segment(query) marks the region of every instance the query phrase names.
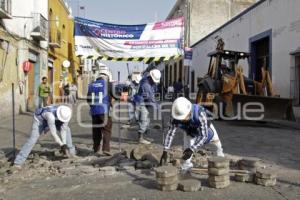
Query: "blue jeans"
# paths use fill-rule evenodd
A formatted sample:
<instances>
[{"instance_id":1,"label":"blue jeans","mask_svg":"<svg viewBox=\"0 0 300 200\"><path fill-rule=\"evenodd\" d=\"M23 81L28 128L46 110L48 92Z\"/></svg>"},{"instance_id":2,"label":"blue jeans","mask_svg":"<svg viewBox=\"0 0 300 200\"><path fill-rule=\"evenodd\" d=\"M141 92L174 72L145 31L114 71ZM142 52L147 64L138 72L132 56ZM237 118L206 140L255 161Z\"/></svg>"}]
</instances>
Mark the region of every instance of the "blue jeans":
<instances>
[{"instance_id":1,"label":"blue jeans","mask_svg":"<svg viewBox=\"0 0 300 200\"><path fill-rule=\"evenodd\" d=\"M133 120L137 120L136 114L137 116L136 111L136 107L133 103L129 102L128 103L128 115L129 121Z\"/></svg>"},{"instance_id":2,"label":"blue jeans","mask_svg":"<svg viewBox=\"0 0 300 200\"><path fill-rule=\"evenodd\" d=\"M149 113L145 105L137 105L136 108L136 117L138 118L136 118L138 122L139 128L138 132L142 134L146 132L148 129L150 122Z\"/></svg>"},{"instance_id":3,"label":"blue jeans","mask_svg":"<svg viewBox=\"0 0 300 200\"><path fill-rule=\"evenodd\" d=\"M41 134L43 134L44 130L44 128L38 121L34 119L33 122L31 134L30 138L27 141L23 146L18 154L15 159L14 164L18 165L22 165L26 160L30 153L32 149L38 140ZM72 143L72 140L70 128L68 128L68 129L66 132L66 143L70 150L70 154L75 155L76 153L75 148Z\"/></svg>"}]
</instances>

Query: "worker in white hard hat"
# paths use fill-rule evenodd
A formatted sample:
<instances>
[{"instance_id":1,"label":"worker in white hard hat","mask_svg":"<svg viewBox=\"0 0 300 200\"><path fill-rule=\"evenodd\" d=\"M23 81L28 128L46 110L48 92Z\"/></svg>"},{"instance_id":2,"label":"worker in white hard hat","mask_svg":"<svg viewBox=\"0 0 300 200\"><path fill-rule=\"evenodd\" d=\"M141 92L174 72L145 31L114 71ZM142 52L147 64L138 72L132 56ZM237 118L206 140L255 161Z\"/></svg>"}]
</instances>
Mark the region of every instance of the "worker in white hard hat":
<instances>
[{"instance_id":1,"label":"worker in white hard hat","mask_svg":"<svg viewBox=\"0 0 300 200\"><path fill-rule=\"evenodd\" d=\"M20 167L25 162L31 151L34 146L39 138L41 134L46 134L49 130L55 141L60 147L60 151L62 154L67 156L76 154L75 149L72 143L71 131L68 124L72 116L72 110L68 106L62 105L53 105L45 107L36 109L34 116L31 134L30 138L27 141L23 146L14 161L14 166ZM58 136L57 132L60 132L61 138Z\"/></svg>"},{"instance_id":2,"label":"worker in white hard hat","mask_svg":"<svg viewBox=\"0 0 300 200\"><path fill-rule=\"evenodd\" d=\"M129 120L129 124L131 124L135 121L137 120L136 113L135 105L134 100L134 95L137 94L139 83L140 82L142 78L141 74L137 74L132 77L131 76L131 81L129 86L128 97L129 95L128 102L129 100L128 110Z\"/></svg>"},{"instance_id":3,"label":"worker in white hard hat","mask_svg":"<svg viewBox=\"0 0 300 200\"><path fill-rule=\"evenodd\" d=\"M194 153L196 153L199 148L209 143L214 145L216 148L216 155L219 156L224 157L222 146L218 136L218 134L210 119L208 119L207 113L204 107L197 104L192 104L189 100L184 97L179 97L173 102L172 109L172 120L171 125L165 139L164 147L164 151L161 158L160 164L162 165L166 164L168 156L168 151L170 148L177 129L177 128L181 128L185 131L184 136L184 143L183 148L184 150L182 158L184 161L182 165L182 170L187 170L193 167L191 160Z\"/></svg>"},{"instance_id":4,"label":"worker in white hard hat","mask_svg":"<svg viewBox=\"0 0 300 200\"><path fill-rule=\"evenodd\" d=\"M147 135L150 122L149 113L148 109L154 108L154 110L157 106L157 103L155 97L156 83L157 85L160 81L161 77L161 72L157 69L153 69L147 74L143 77L139 84L139 88L137 93L134 97L134 102L136 106L136 115L139 127L138 133L139 139L139 143L145 144L149 144L153 141L149 138L146 138L146 134Z\"/></svg>"},{"instance_id":5,"label":"worker in white hard hat","mask_svg":"<svg viewBox=\"0 0 300 200\"><path fill-rule=\"evenodd\" d=\"M87 101L90 106L90 114L92 118L92 125L93 149L95 154L98 155L100 147L102 141L102 152L104 155L111 156L110 149L110 145L112 124L112 120L109 114L111 105L112 95L112 91L110 82L111 78L111 74L108 67L101 66L99 70L97 79L88 85Z\"/></svg>"}]
</instances>

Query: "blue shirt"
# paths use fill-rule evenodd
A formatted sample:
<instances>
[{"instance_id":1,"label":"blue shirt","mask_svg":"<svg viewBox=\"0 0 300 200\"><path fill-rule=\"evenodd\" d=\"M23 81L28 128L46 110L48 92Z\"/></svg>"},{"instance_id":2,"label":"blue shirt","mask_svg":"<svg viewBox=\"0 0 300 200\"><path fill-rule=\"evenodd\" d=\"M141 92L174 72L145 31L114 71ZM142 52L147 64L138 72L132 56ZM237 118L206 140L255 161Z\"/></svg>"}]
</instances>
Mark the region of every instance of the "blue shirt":
<instances>
[{"instance_id":1,"label":"blue shirt","mask_svg":"<svg viewBox=\"0 0 300 200\"><path fill-rule=\"evenodd\" d=\"M155 91L156 87L154 82L150 81L150 77L148 76L144 76L140 82L139 85L138 91L137 93L134 97L134 102L137 104L141 104L145 103L156 104L155 93Z\"/></svg>"},{"instance_id":2,"label":"blue shirt","mask_svg":"<svg viewBox=\"0 0 300 200\"><path fill-rule=\"evenodd\" d=\"M108 84L106 80L100 78L98 79L90 84L89 84L87 97L89 98L87 100L90 105L90 113L93 117L93 115L103 114L107 114L109 111L110 98L108 94Z\"/></svg>"},{"instance_id":3,"label":"blue shirt","mask_svg":"<svg viewBox=\"0 0 300 200\"><path fill-rule=\"evenodd\" d=\"M174 138L177 128L179 128L183 129L186 133L192 137L196 137L197 138L194 144L191 148L194 152L195 151L201 146L204 144L208 143L212 139L214 134L212 130L209 127L211 122L208 120L205 108L199 105L195 104L193 104L191 116L190 120L186 122L180 121L173 119L165 140L164 148L166 149L170 149L171 144Z\"/></svg>"}]
</instances>

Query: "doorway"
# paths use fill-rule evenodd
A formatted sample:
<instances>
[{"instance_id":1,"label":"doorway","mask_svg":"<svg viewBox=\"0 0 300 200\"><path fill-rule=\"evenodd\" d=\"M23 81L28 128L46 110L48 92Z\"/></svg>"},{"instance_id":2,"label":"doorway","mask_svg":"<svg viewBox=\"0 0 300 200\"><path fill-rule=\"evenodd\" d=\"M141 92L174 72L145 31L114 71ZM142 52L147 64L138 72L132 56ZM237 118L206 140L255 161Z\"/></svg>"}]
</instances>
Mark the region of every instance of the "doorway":
<instances>
[{"instance_id":1,"label":"doorway","mask_svg":"<svg viewBox=\"0 0 300 200\"><path fill-rule=\"evenodd\" d=\"M255 80L260 82L262 79L262 75L261 68L265 67L269 72L271 77L272 77L272 30L270 30L263 33L257 35L251 38L250 39L250 50L251 54L250 61L251 59L251 64L249 72L249 77Z\"/></svg>"},{"instance_id":2,"label":"doorway","mask_svg":"<svg viewBox=\"0 0 300 200\"><path fill-rule=\"evenodd\" d=\"M38 54L32 53L34 52L29 52L29 60L32 64L33 68L28 72L28 95L27 106L27 110L33 112L38 104L38 87L40 83L40 70L39 59Z\"/></svg>"}]
</instances>

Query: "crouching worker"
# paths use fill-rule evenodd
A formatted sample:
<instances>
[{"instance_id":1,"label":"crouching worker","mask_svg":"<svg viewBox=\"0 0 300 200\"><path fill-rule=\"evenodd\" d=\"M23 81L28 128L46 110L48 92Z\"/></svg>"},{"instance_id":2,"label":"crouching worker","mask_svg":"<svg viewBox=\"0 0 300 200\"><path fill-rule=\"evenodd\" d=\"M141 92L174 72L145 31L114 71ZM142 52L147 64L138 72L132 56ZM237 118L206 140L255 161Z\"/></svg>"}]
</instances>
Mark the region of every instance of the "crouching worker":
<instances>
[{"instance_id":1,"label":"crouching worker","mask_svg":"<svg viewBox=\"0 0 300 200\"><path fill-rule=\"evenodd\" d=\"M30 138L27 141L23 146L18 154L15 159L14 164L16 167L20 167L26 160L32 149L38 140L41 134L46 134L49 130L55 141L55 142L59 144L61 153L68 156L70 154L75 156L75 148L72 143L71 131L68 125L72 115L72 111L69 107L62 105L52 105L54 106L49 106L41 108L36 109L34 116L31 134ZM57 134L58 130L60 132L61 138Z\"/></svg>"},{"instance_id":2,"label":"crouching worker","mask_svg":"<svg viewBox=\"0 0 300 200\"><path fill-rule=\"evenodd\" d=\"M172 122L165 139L164 148L160 163L162 165L166 164L168 157L168 150L169 150L177 128L181 128L185 131L184 136L184 150L182 158L184 161L181 167L183 171L184 170L188 170L194 166L191 161L193 155L198 149L204 145L209 143L216 146L217 152L217 156L221 156L224 157L222 146L217 133L212 123L208 118L205 109L201 106L196 104L192 104L189 100L183 97L178 97L174 102L172 106Z\"/></svg>"}]
</instances>

